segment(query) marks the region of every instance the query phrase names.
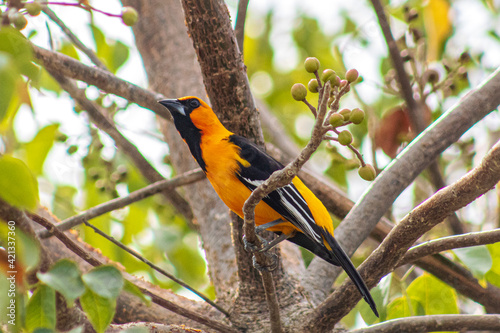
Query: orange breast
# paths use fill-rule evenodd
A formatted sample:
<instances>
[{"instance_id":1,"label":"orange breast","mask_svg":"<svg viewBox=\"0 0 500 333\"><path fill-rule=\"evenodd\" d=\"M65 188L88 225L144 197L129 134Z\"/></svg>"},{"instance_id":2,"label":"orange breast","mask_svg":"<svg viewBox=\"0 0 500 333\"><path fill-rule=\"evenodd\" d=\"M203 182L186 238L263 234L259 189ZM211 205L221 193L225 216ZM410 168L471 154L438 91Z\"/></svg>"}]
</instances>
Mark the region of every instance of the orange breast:
<instances>
[{"instance_id":1,"label":"orange breast","mask_svg":"<svg viewBox=\"0 0 500 333\"><path fill-rule=\"evenodd\" d=\"M202 139L202 144L203 158L206 164L206 171L207 177L215 190L224 203L234 212L243 219L242 207L252 192L236 177L236 172L239 167L237 161L244 165L249 162L239 158L239 154L238 147L234 145L229 145L222 138L216 139ZM275 220L281 218L281 215L265 203L261 201L256 207L255 212L255 221L256 225L261 225ZM288 234L297 229L290 222L285 225L281 224L279 227L267 229L271 231L280 231ZM234 156L238 156L236 161Z\"/></svg>"}]
</instances>

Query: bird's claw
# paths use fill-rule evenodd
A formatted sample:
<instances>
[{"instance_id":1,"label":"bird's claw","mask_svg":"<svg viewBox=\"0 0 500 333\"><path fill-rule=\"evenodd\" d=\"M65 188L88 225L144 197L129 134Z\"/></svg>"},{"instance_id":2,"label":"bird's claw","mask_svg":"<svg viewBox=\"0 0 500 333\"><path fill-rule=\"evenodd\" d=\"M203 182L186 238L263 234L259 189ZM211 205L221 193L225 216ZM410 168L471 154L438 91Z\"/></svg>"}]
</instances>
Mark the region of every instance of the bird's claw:
<instances>
[{"instance_id":1,"label":"bird's claw","mask_svg":"<svg viewBox=\"0 0 500 333\"><path fill-rule=\"evenodd\" d=\"M269 272L274 271L278 266L278 256L275 254L267 253L264 255L272 262L268 265L263 266L259 264L255 255L253 255L252 259L253 267L258 270L262 272L262 271Z\"/></svg>"},{"instance_id":2,"label":"bird's claw","mask_svg":"<svg viewBox=\"0 0 500 333\"><path fill-rule=\"evenodd\" d=\"M250 253L261 252L263 248L265 248L268 243L266 240L261 237L257 235L256 235L262 243L263 245L263 247L256 246L255 244L251 243L247 240L245 234L242 238L243 243L244 245L244 249L248 252Z\"/></svg>"}]
</instances>

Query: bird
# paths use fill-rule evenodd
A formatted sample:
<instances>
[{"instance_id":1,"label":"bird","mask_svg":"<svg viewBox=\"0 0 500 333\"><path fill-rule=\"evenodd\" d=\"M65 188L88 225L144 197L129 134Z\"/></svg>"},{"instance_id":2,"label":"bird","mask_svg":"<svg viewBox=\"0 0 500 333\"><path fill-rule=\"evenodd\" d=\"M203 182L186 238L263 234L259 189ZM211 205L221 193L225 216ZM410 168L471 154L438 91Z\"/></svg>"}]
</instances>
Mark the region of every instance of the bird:
<instances>
[{"instance_id":1,"label":"bird","mask_svg":"<svg viewBox=\"0 0 500 333\"><path fill-rule=\"evenodd\" d=\"M243 218L243 205L253 191L276 171L285 167L248 139L237 135L226 129L209 105L198 97L187 96L182 98L161 100L158 102L170 111L177 130L189 148L191 153L222 200L234 213ZM263 199L255 208L255 223L258 228L269 230L279 235L279 240L286 239L308 250L333 265L342 266L374 313L378 317L378 312L374 301L364 281L345 252L334 237L333 221L324 205L296 175L291 183L272 192Z\"/></svg>"}]
</instances>

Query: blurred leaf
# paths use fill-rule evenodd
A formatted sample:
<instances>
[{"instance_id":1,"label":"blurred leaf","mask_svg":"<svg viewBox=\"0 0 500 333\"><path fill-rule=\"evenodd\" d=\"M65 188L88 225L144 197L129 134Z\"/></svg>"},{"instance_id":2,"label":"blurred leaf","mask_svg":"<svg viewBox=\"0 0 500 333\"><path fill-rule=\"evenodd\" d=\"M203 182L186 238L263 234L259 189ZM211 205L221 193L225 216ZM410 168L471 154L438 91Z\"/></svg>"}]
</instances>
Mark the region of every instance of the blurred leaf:
<instances>
[{"instance_id":1,"label":"blurred leaf","mask_svg":"<svg viewBox=\"0 0 500 333\"><path fill-rule=\"evenodd\" d=\"M124 233L123 237L121 241L125 244L131 244L133 237L137 235L147 227L148 227L147 218L148 207L144 207L140 202L129 206L129 212L126 218L122 222L124 229Z\"/></svg>"},{"instance_id":2,"label":"blurred leaf","mask_svg":"<svg viewBox=\"0 0 500 333\"><path fill-rule=\"evenodd\" d=\"M125 63L129 56L129 49L126 45L119 41L116 41L111 48L111 53L109 58L110 58L108 62L110 71L114 73Z\"/></svg>"},{"instance_id":3,"label":"blurred leaf","mask_svg":"<svg viewBox=\"0 0 500 333\"><path fill-rule=\"evenodd\" d=\"M25 209L34 210L36 207L39 200L38 188L38 184L36 179L26 165L20 160L8 155L0 156L0 178L0 197L9 203L20 208Z\"/></svg>"},{"instance_id":4,"label":"blurred leaf","mask_svg":"<svg viewBox=\"0 0 500 333\"><path fill-rule=\"evenodd\" d=\"M39 73L39 68L32 63L32 49L28 41L22 33L12 27L7 27L3 26L0 30L0 51L5 52L11 55L10 57L20 73L28 77L33 80L37 80Z\"/></svg>"},{"instance_id":5,"label":"blurred leaf","mask_svg":"<svg viewBox=\"0 0 500 333\"><path fill-rule=\"evenodd\" d=\"M0 52L0 121L2 121L6 115L8 108L11 103L12 98L16 88L16 83L18 78L18 74L15 67L12 63L10 56L3 52Z\"/></svg>"},{"instance_id":6,"label":"blurred leaf","mask_svg":"<svg viewBox=\"0 0 500 333\"><path fill-rule=\"evenodd\" d=\"M396 156L404 138L409 138L410 132L410 121L406 110L400 107L387 111L380 121L379 125L375 133L375 142L376 146L382 148L385 154L392 158Z\"/></svg>"},{"instance_id":7,"label":"blurred leaf","mask_svg":"<svg viewBox=\"0 0 500 333\"><path fill-rule=\"evenodd\" d=\"M16 257L16 269L18 273L17 279L22 280L24 271L34 268L38 263L39 257L39 253L38 242L34 241L31 237L18 228L15 221L2 221L0 218L0 245L9 251L8 242L8 237L13 235L9 232L14 232L16 239L15 253Z\"/></svg>"},{"instance_id":8,"label":"blurred leaf","mask_svg":"<svg viewBox=\"0 0 500 333\"><path fill-rule=\"evenodd\" d=\"M116 73L119 67L121 67L129 57L129 49L126 45L119 41L107 39L103 32L95 25L91 25L91 28L95 43L96 47L96 53L99 58L103 61L111 72Z\"/></svg>"},{"instance_id":9,"label":"blurred leaf","mask_svg":"<svg viewBox=\"0 0 500 333\"><path fill-rule=\"evenodd\" d=\"M77 265L73 262L67 259L62 259L55 264L48 272L44 273L37 272L37 276L40 281L51 287L63 295L67 301L68 305L72 306L74 301L84 293L85 289L81 276L81 273Z\"/></svg>"},{"instance_id":10,"label":"blurred leaf","mask_svg":"<svg viewBox=\"0 0 500 333\"><path fill-rule=\"evenodd\" d=\"M41 88L54 92L58 95L63 91L59 84L58 83L45 69L41 69L40 77L36 86L39 88Z\"/></svg>"},{"instance_id":11,"label":"blurred leaf","mask_svg":"<svg viewBox=\"0 0 500 333\"><path fill-rule=\"evenodd\" d=\"M128 280L124 280L124 285L123 290L131 294L136 296L142 300L146 305L150 306L151 304L151 297L142 293L142 291L135 285L129 281Z\"/></svg>"},{"instance_id":12,"label":"blurred leaf","mask_svg":"<svg viewBox=\"0 0 500 333\"><path fill-rule=\"evenodd\" d=\"M427 273L414 280L407 289L407 293L410 298L418 300L420 304L424 307L426 315L445 314L458 314L457 298L455 290L448 285Z\"/></svg>"},{"instance_id":13,"label":"blurred leaf","mask_svg":"<svg viewBox=\"0 0 500 333\"><path fill-rule=\"evenodd\" d=\"M485 277L487 281L493 284L498 287L500 287L500 243L496 243L494 244L490 244L486 245L487 249L488 249L491 256L492 261L492 265L490 271L486 273Z\"/></svg>"},{"instance_id":14,"label":"blurred leaf","mask_svg":"<svg viewBox=\"0 0 500 333\"><path fill-rule=\"evenodd\" d=\"M413 316L420 315L424 315L425 313L420 302L414 298L410 298L403 296L393 300L387 307L387 315L386 320L390 320L392 319Z\"/></svg>"},{"instance_id":15,"label":"blurred leaf","mask_svg":"<svg viewBox=\"0 0 500 333\"><path fill-rule=\"evenodd\" d=\"M94 40L96 47L96 52L97 56L103 60L107 60L109 53L109 47L107 43L106 42L106 38L102 31L96 26L92 24L90 26Z\"/></svg>"},{"instance_id":16,"label":"blurred leaf","mask_svg":"<svg viewBox=\"0 0 500 333\"><path fill-rule=\"evenodd\" d=\"M75 196L79 191L74 187L67 185L60 186L56 186L55 192L53 198L53 214L62 220L63 220L77 214L73 201Z\"/></svg>"},{"instance_id":17,"label":"blurred leaf","mask_svg":"<svg viewBox=\"0 0 500 333\"><path fill-rule=\"evenodd\" d=\"M44 285L39 285L30 299L27 305L26 312L26 329L31 332L38 328L45 328L54 329L56 324L56 313L55 290L48 286Z\"/></svg>"},{"instance_id":18,"label":"blurred leaf","mask_svg":"<svg viewBox=\"0 0 500 333\"><path fill-rule=\"evenodd\" d=\"M120 293L122 289L124 284L124 280L120 271L116 267L109 265L105 265L96 267L87 273L82 276L82 278L86 286L93 292L101 297L113 300L117 298Z\"/></svg>"},{"instance_id":19,"label":"blurred leaf","mask_svg":"<svg viewBox=\"0 0 500 333\"><path fill-rule=\"evenodd\" d=\"M190 284L198 285L204 281L206 277L206 263L197 250L192 244L188 245L180 242L179 245L167 252L168 258L176 268L178 276L187 283Z\"/></svg>"},{"instance_id":20,"label":"blurred leaf","mask_svg":"<svg viewBox=\"0 0 500 333\"><path fill-rule=\"evenodd\" d=\"M449 17L450 5L447 0L429 0L423 11L424 22L427 34L426 35L428 39L428 50L427 57L428 61L433 61L440 59L446 42L451 34L452 30L452 26Z\"/></svg>"},{"instance_id":21,"label":"blurred leaf","mask_svg":"<svg viewBox=\"0 0 500 333\"><path fill-rule=\"evenodd\" d=\"M79 56L75 47L72 43L66 42L64 42L58 50L58 52L64 54L77 60L81 60L79 58Z\"/></svg>"},{"instance_id":22,"label":"blurred leaf","mask_svg":"<svg viewBox=\"0 0 500 333\"><path fill-rule=\"evenodd\" d=\"M108 326L111 322L114 316L116 309L116 300L102 297L88 289L80 298L80 303L89 320L92 324L94 329L99 333L103 333Z\"/></svg>"},{"instance_id":23,"label":"blurred leaf","mask_svg":"<svg viewBox=\"0 0 500 333\"><path fill-rule=\"evenodd\" d=\"M473 274L482 278L484 277L487 272L491 269L493 264L493 260L487 247L483 245L479 245L481 246L477 246L462 248L458 248L453 250L456 256L471 270Z\"/></svg>"},{"instance_id":24,"label":"blurred leaf","mask_svg":"<svg viewBox=\"0 0 500 333\"><path fill-rule=\"evenodd\" d=\"M56 136L58 132L59 124L53 124L45 127L40 130L31 142L25 144L25 148L26 160L29 168L37 175L42 174L43 169L43 165L48 154L54 143Z\"/></svg>"},{"instance_id":25,"label":"blurred leaf","mask_svg":"<svg viewBox=\"0 0 500 333\"><path fill-rule=\"evenodd\" d=\"M369 325L371 325L380 320L377 318L368 304L364 300L360 302L356 307L359 311L364 321ZM386 308L384 305L384 299L382 290L377 286L369 290L374 300L376 305L379 312L380 317L383 318L386 316Z\"/></svg>"}]
</instances>

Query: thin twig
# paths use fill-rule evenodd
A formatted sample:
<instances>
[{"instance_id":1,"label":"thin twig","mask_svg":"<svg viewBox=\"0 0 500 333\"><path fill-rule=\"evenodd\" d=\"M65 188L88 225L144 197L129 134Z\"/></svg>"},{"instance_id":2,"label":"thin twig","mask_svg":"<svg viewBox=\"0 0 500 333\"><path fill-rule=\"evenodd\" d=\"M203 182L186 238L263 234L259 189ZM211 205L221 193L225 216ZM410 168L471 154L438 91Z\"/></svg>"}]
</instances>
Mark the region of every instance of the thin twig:
<instances>
[{"instance_id":1,"label":"thin twig","mask_svg":"<svg viewBox=\"0 0 500 333\"><path fill-rule=\"evenodd\" d=\"M243 53L244 39L244 35L246 16L249 0L239 0L235 28L235 34L239 49L241 53L242 55Z\"/></svg>"},{"instance_id":2,"label":"thin twig","mask_svg":"<svg viewBox=\"0 0 500 333\"><path fill-rule=\"evenodd\" d=\"M222 323L211 319L191 310L182 307L157 295L143 287L137 286L143 294L150 296L154 303L166 309L185 317L222 332L236 332L233 328ZM34 214L29 214L31 219L51 232L69 249L85 261L94 267L102 265L104 264L92 256L64 233L55 228L55 225L42 217ZM129 282L133 283L130 279Z\"/></svg>"},{"instance_id":3,"label":"thin twig","mask_svg":"<svg viewBox=\"0 0 500 333\"><path fill-rule=\"evenodd\" d=\"M469 315L459 314L455 315L447 314L441 315L434 315L418 316L393 319L364 328L356 329L349 332L354 333L380 333L419 332L442 331L458 331L462 332L479 331L496 331L500 330L500 315L495 314L479 315Z\"/></svg>"},{"instance_id":4,"label":"thin twig","mask_svg":"<svg viewBox=\"0 0 500 333\"><path fill-rule=\"evenodd\" d=\"M414 261L426 256L453 249L489 244L500 242L500 229L493 230L476 232L440 238L422 243L409 249L408 251L398 264L400 266Z\"/></svg>"},{"instance_id":5,"label":"thin twig","mask_svg":"<svg viewBox=\"0 0 500 333\"><path fill-rule=\"evenodd\" d=\"M478 166L465 175L456 182L439 191L416 208L410 213L398 224L392 230L382 243L359 268L360 274L364 279L368 287L372 287L378 283L381 278L393 270L412 244L422 235L441 222L447 216L453 212L465 206L494 187L500 179L500 140L487 154ZM360 295L356 293L354 284L350 281L346 281L318 307L314 311L309 320L304 326L304 332L320 332L330 329L355 306L360 299Z\"/></svg>"},{"instance_id":6,"label":"thin twig","mask_svg":"<svg viewBox=\"0 0 500 333\"><path fill-rule=\"evenodd\" d=\"M79 39L65 24L50 8L45 6L43 9L43 12L62 29L62 30L74 45L79 49L98 67L104 70L108 70L104 64L97 56L94 51L83 44Z\"/></svg>"},{"instance_id":7,"label":"thin twig","mask_svg":"<svg viewBox=\"0 0 500 333\"><path fill-rule=\"evenodd\" d=\"M219 306L202 293L187 284L181 280L172 275L150 261L114 238L108 235L96 227L85 220L84 224L94 230L98 234L122 249L146 264L156 271L180 285L188 290L192 292L201 298L210 305L222 313L228 318L229 314L226 310Z\"/></svg>"},{"instance_id":8,"label":"thin twig","mask_svg":"<svg viewBox=\"0 0 500 333\"><path fill-rule=\"evenodd\" d=\"M110 212L124 207L148 197L164 191L171 190L177 187L188 185L205 178L203 173L200 169L196 169L170 179L162 180L149 185L141 189L135 191L124 197L116 198L91 208L77 215L71 217L54 226L60 231L66 231L89 220ZM41 231L38 236L43 239L52 236L52 234L46 231Z\"/></svg>"}]
</instances>

